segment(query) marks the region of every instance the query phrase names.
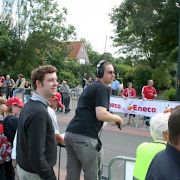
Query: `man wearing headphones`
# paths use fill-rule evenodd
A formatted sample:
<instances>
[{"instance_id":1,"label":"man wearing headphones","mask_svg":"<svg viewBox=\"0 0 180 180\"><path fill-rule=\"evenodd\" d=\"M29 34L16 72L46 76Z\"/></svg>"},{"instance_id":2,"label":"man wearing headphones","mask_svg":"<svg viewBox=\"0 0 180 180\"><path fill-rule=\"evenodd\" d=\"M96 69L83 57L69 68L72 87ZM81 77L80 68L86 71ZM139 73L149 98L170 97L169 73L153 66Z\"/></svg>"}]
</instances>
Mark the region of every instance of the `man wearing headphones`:
<instances>
[{"instance_id":1,"label":"man wearing headphones","mask_svg":"<svg viewBox=\"0 0 180 180\"><path fill-rule=\"evenodd\" d=\"M109 106L110 95L110 91L108 85L112 83L115 75L113 66L108 62L103 60L98 63L96 71L96 75L97 79L86 88L81 95L79 99L75 115L68 126L66 132L64 140L65 140L65 144L67 153L67 171L66 180L79 180L81 171L82 169L84 172L84 180L98 180L98 162L97 164L98 157L98 153L100 150L102 145L99 139L98 135L104 122L114 122L118 125L120 125L124 122L120 116L108 112Z\"/></svg>"}]
</instances>

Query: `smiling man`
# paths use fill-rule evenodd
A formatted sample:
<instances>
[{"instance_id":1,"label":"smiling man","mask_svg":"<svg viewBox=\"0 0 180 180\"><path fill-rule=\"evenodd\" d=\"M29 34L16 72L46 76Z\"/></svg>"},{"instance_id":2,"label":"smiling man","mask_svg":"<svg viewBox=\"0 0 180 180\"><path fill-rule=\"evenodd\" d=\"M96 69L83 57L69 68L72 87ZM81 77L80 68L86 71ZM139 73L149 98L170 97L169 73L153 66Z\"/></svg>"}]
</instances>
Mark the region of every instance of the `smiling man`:
<instances>
[{"instance_id":1,"label":"smiling man","mask_svg":"<svg viewBox=\"0 0 180 180\"><path fill-rule=\"evenodd\" d=\"M65 138L65 143L67 154L67 173L66 180L79 180L82 168L84 172L84 180L94 180L98 179L98 153L101 149L101 143L99 139L98 135L103 125L103 121L110 122L114 122L120 125L124 122L121 117L117 115L108 112L109 107L110 95L110 91L109 86L112 82L114 78L114 70L113 66L108 61L102 60L97 64L96 74L97 80L85 88L79 99L75 115L68 126L66 131Z\"/></svg>"},{"instance_id":2,"label":"smiling man","mask_svg":"<svg viewBox=\"0 0 180 180\"><path fill-rule=\"evenodd\" d=\"M55 95L58 84L57 82L56 67L49 65L44 65L46 66L41 66L33 70L31 76L32 84L35 91L32 97L24 106L22 110L19 118L19 122L17 138L17 166L18 174L21 180L29 179L32 180L55 180L56 178L54 173L53 168L56 162L57 147L54 135L54 130L51 119L49 115L47 110L48 104L48 99Z\"/></svg>"}]
</instances>

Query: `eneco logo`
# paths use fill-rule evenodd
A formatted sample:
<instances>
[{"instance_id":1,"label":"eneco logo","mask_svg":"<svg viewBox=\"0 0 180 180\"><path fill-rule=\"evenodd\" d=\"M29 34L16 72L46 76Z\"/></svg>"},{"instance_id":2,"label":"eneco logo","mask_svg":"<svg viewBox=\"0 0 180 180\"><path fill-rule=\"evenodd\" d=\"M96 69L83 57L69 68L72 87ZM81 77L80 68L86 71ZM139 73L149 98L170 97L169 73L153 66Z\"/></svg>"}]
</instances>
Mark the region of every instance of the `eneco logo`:
<instances>
[{"instance_id":1,"label":"eneco logo","mask_svg":"<svg viewBox=\"0 0 180 180\"><path fill-rule=\"evenodd\" d=\"M137 105L133 105L133 110L136 111L148 112L152 112L153 113L157 111L156 108L152 107L142 107Z\"/></svg>"},{"instance_id":2,"label":"eneco logo","mask_svg":"<svg viewBox=\"0 0 180 180\"><path fill-rule=\"evenodd\" d=\"M110 103L110 107L113 108L117 109L121 109L121 105L119 104L114 103Z\"/></svg>"}]
</instances>

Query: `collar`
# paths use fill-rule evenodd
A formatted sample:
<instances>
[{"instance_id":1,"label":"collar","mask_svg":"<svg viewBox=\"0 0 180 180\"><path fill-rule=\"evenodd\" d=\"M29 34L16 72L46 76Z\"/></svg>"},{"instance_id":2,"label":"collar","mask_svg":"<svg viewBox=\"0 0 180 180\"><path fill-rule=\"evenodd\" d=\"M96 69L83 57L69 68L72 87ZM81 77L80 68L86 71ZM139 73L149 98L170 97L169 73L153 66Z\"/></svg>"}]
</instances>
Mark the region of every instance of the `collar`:
<instances>
[{"instance_id":1,"label":"collar","mask_svg":"<svg viewBox=\"0 0 180 180\"><path fill-rule=\"evenodd\" d=\"M39 101L46 105L47 107L49 104L48 100L41 96L36 92L34 92L31 98L31 99L35 101Z\"/></svg>"},{"instance_id":2,"label":"collar","mask_svg":"<svg viewBox=\"0 0 180 180\"><path fill-rule=\"evenodd\" d=\"M165 144L166 146L167 142L168 141L162 140L156 140L153 142L163 144Z\"/></svg>"},{"instance_id":3,"label":"collar","mask_svg":"<svg viewBox=\"0 0 180 180\"><path fill-rule=\"evenodd\" d=\"M167 153L176 163L177 164L180 166L180 151L179 151L173 147L173 146L168 143L166 147L166 151Z\"/></svg>"}]
</instances>

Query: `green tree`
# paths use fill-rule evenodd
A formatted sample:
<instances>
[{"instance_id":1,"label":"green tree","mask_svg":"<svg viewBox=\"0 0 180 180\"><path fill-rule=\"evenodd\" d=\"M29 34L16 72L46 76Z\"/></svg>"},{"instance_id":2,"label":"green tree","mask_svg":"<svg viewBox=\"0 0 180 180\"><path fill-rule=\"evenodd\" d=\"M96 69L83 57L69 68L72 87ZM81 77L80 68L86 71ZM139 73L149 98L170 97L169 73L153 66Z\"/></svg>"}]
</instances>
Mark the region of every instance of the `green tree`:
<instances>
[{"instance_id":1,"label":"green tree","mask_svg":"<svg viewBox=\"0 0 180 180\"><path fill-rule=\"evenodd\" d=\"M111 21L115 28L114 42L116 46L120 47L120 52L125 53L130 56L135 57L135 60L145 65L155 68L161 65L162 61L170 62L174 62L177 58L178 32L178 17L179 9L175 7L176 0L167 1L165 0L125 0L119 7L115 7L110 15Z\"/></svg>"},{"instance_id":2,"label":"green tree","mask_svg":"<svg viewBox=\"0 0 180 180\"><path fill-rule=\"evenodd\" d=\"M21 66L21 72L29 75L32 68L40 64L50 63L51 64L57 65L61 64L60 61L64 61L66 55L65 51L66 47L66 43L68 39L74 37L75 33L75 28L72 26L67 24L65 16L67 15L67 10L64 8L60 10L56 2L48 0L3 0L2 12L0 15L0 21L8 25L9 31L13 33L12 50L12 56L8 56L9 62L10 65L14 64L17 72ZM4 63L7 65L7 62ZM13 16L15 13L15 17Z\"/></svg>"}]
</instances>

